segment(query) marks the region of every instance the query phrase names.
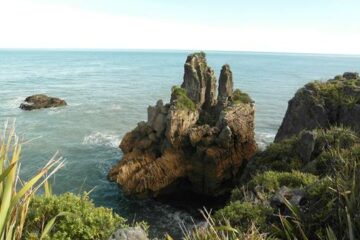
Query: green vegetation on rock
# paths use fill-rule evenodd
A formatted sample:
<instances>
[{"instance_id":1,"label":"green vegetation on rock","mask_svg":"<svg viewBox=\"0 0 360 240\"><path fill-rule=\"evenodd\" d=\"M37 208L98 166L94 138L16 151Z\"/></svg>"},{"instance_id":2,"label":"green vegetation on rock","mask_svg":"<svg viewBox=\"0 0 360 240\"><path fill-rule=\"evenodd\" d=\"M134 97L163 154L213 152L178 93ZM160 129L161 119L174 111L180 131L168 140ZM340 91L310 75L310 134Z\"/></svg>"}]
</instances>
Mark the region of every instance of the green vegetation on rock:
<instances>
[{"instance_id":1,"label":"green vegetation on rock","mask_svg":"<svg viewBox=\"0 0 360 240\"><path fill-rule=\"evenodd\" d=\"M360 79L346 80L339 79L334 78L336 79L328 81L327 82L315 81L307 84L305 87L310 90L313 91L316 101L321 104L326 104L335 108L341 106L354 107L355 104L359 103L360 99L359 95L353 94L347 94L347 89L351 88L355 88L360 86Z\"/></svg>"},{"instance_id":2,"label":"green vegetation on rock","mask_svg":"<svg viewBox=\"0 0 360 240\"><path fill-rule=\"evenodd\" d=\"M202 51L197 52L193 53L189 56L196 56L202 58L206 59L204 58L206 58L206 53Z\"/></svg>"},{"instance_id":3,"label":"green vegetation on rock","mask_svg":"<svg viewBox=\"0 0 360 240\"><path fill-rule=\"evenodd\" d=\"M272 144L265 150L254 157L247 166L248 176L242 179L242 185L234 189L229 204L214 215L217 219L220 215L229 220L238 231L243 231L250 226L248 221L241 216L251 216L260 232L282 239L344 239L352 239L351 236L359 236L360 229L360 142L356 133L347 128L341 127L332 127L328 130L318 129L312 131L314 138L309 161L304 161L301 156L304 150L299 146L303 145L302 133L284 141ZM292 194L296 194L297 203L290 203ZM259 209L266 209L261 216ZM287 200L281 200L281 192ZM333 233L336 238L328 238ZM305 143L310 144L311 142L308 138ZM236 219L241 219L241 225ZM284 202L279 205L279 200Z\"/></svg>"},{"instance_id":4,"label":"green vegetation on rock","mask_svg":"<svg viewBox=\"0 0 360 240\"><path fill-rule=\"evenodd\" d=\"M43 230L44 224L54 217L63 212L69 213L65 215L57 217L54 225L46 239L70 240L75 239L107 239L117 228L126 227L125 220L116 214L113 213L111 209L100 207L95 207L87 195L78 196L71 193L66 193L58 196L54 195L50 196L37 196L33 198L30 204L28 218L25 227L25 239L39 239L40 234Z\"/></svg>"},{"instance_id":5,"label":"green vegetation on rock","mask_svg":"<svg viewBox=\"0 0 360 240\"><path fill-rule=\"evenodd\" d=\"M172 99L173 97L176 101L176 106L178 109L182 109L194 111L196 110L196 106L194 102L187 96L186 90L182 88L177 86L173 86L172 89Z\"/></svg>"},{"instance_id":6,"label":"green vegetation on rock","mask_svg":"<svg viewBox=\"0 0 360 240\"><path fill-rule=\"evenodd\" d=\"M256 227L262 230L266 230L269 226L267 223L267 218L272 214L272 210L269 206L254 203L250 202L244 202L236 201L231 203L222 209L216 212L214 216L215 220L221 222L225 223L227 221L234 227L238 229L241 232L246 232L250 227L253 223L257 226Z\"/></svg>"},{"instance_id":7,"label":"green vegetation on rock","mask_svg":"<svg viewBox=\"0 0 360 240\"><path fill-rule=\"evenodd\" d=\"M240 89L236 89L233 93L232 99L234 104L247 103L252 103L253 101L250 96L246 93L241 91Z\"/></svg>"},{"instance_id":8,"label":"green vegetation on rock","mask_svg":"<svg viewBox=\"0 0 360 240\"><path fill-rule=\"evenodd\" d=\"M257 186L261 186L266 192L274 192L280 189L280 187L285 186L292 188L298 188L307 186L314 182L318 180L317 176L307 173L303 173L298 171L286 172L268 171L257 175L249 182L248 187L252 189Z\"/></svg>"}]
</instances>

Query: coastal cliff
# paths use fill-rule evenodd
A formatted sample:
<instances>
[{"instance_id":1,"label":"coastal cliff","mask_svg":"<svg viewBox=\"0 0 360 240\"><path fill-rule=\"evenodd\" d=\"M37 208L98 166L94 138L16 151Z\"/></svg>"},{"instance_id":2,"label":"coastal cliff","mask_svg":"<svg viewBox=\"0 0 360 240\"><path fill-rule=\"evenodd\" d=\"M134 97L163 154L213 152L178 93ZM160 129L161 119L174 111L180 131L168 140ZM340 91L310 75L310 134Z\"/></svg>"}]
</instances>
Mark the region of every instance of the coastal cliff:
<instances>
[{"instance_id":1,"label":"coastal cliff","mask_svg":"<svg viewBox=\"0 0 360 240\"><path fill-rule=\"evenodd\" d=\"M255 107L253 102L249 96L239 90L233 90L233 77L229 65L224 65L221 71L217 93L216 78L214 72L207 64L205 53L194 53L187 57L184 67L184 77L181 87L173 87L170 103L164 104L160 99L155 106L149 106L147 122L140 122L135 129L125 135L120 145L124 155L117 165L113 167L109 173L109 178L118 183L126 194L144 197L153 197L179 192L191 192L207 196L218 196L231 190L234 184L235 177L241 172L241 168L254 154L257 146L254 137L254 121Z\"/></svg>"},{"instance_id":2,"label":"coastal cliff","mask_svg":"<svg viewBox=\"0 0 360 240\"><path fill-rule=\"evenodd\" d=\"M194 236L200 232L205 236L211 236L214 232L219 235L224 232L212 229L223 229L224 225L240 233L231 239L247 239L247 233L253 239L255 234L260 239L266 239L270 236L279 239L356 239L360 234L359 208L360 204L360 108L360 80L358 74L349 72L325 82L316 81L308 83L296 93L293 99L289 101L289 106L274 143L270 144L264 151L259 152L249 161L239 179L239 184L232 192L230 200L225 207L215 212L213 225L205 230L196 229Z\"/></svg>"},{"instance_id":3,"label":"coastal cliff","mask_svg":"<svg viewBox=\"0 0 360 240\"><path fill-rule=\"evenodd\" d=\"M358 132L360 131L360 123L358 120L360 117L360 79L358 73L347 72L342 75L336 76L336 77L325 82L314 81L307 84L302 88L298 90L294 97L289 101L287 111L277 134L275 138L275 142L279 142L296 134L305 129L310 130L317 128L328 128L332 125L343 125L351 128Z\"/></svg>"}]
</instances>

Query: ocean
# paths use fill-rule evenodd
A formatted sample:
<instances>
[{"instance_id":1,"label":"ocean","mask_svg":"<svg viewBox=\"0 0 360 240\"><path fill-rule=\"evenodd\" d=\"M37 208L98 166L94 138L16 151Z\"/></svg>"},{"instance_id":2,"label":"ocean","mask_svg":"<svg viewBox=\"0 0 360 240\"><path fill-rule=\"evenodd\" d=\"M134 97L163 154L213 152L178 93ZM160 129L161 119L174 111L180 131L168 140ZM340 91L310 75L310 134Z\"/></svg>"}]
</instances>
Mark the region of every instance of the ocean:
<instances>
[{"instance_id":1,"label":"ocean","mask_svg":"<svg viewBox=\"0 0 360 240\"><path fill-rule=\"evenodd\" d=\"M66 159L66 166L57 173L53 185L54 193L92 191L90 195L96 205L110 207L130 221L147 220L151 226L151 236L161 236L170 229L173 235L181 234L179 224L192 225L191 215L183 210L150 200L141 201L125 198L116 184L108 182L106 177L109 169L121 158L122 154L118 146L125 133L133 129L139 121L146 120L148 105L154 105L159 98L169 102L171 86L182 84L183 68L186 56L192 52L180 51L114 51L6 50L0 50L0 125L7 120L16 119L17 134L25 141L32 140L24 145L22 156L21 177L25 180L42 166L57 152ZM235 87L249 93L256 103L256 139L261 148L272 142L285 113L288 101L300 87L311 80L326 80L345 71L360 71L360 56L302 54L231 52L207 52L208 63L215 71L218 77L222 64L230 64L233 74ZM66 99L68 107L39 110L27 112L19 109L19 105L26 97L38 93L42 93Z\"/></svg>"}]
</instances>

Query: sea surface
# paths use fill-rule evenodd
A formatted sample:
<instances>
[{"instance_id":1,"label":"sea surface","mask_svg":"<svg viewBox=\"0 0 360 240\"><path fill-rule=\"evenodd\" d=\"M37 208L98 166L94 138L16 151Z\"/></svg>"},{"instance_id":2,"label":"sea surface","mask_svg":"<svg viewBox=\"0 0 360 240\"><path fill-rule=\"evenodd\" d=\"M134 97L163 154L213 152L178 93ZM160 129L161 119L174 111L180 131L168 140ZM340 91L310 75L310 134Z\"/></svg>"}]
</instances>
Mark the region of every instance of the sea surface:
<instances>
[{"instance_id":1,"label":"sea surface","mask_svg":"<svg viewBox=\"0 0 360 240\"><path fill-rule=\"evenodd\" d=\"M186 211L150 200L140 201L125 198L116 184L108 182L106 177L108 170L123 156L118 146L124 134L134 128L139 121L146 120L148 105L154 105L158 99L169 101L171 87L182 83L183 67L186 57L191 52L181 51L172 52L168 51L157 52L149 51L96 51L0 50L0 125L9 120L16 119L17 134L25 140L31 140L23 146L21 176L25 180L42 166L57 152L66 159L66 166L57 173L53 184L54 192L59 193L70 191L76 193L91 191L91 197L96 205L110 207L131 221L147 220L150 224L152 236L161 236L168 231L175 235L181 234L180 224L192 225L191 217ZM272 141L285 113L288 101L301 86L312 80L326 80L345 71L360 71L360 57L355 56L234 52L207 52L208 65L212 66L218 77L222 64L229 63L233 73L235 87L249 93L256 103L256 138L260 147L264 147ZM68 107L29 111L23 111L18 108L26 96L42 93L66 99Z\"/></svg>"}]
</instances>

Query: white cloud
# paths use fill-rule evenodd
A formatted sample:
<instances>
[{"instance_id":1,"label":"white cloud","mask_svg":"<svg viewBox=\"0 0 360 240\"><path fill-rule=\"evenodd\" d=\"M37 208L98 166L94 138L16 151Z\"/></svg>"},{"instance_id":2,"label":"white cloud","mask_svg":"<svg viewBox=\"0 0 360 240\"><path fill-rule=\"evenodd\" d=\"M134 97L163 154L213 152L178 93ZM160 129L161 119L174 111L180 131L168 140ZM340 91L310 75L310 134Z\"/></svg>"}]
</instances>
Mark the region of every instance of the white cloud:
<instances>
[{"instance_id":1,"label":"white cloud","mask_svg":"<svg viewBox=\"0 0 360 240\"><path fill-rule=\"evenodd\" d=\"M8 1L0 0L0 48L72 48L145 49L187 49L220 50L265 51L298 52L329 53L353 53L360 54L360 31L350 31L340 34L327 29L298 29L285 28L263 25L251 25L226 26L195 24L125 16L119 16L54 5L37 4L18 0Z\"/></svg>"}]
</instances>

